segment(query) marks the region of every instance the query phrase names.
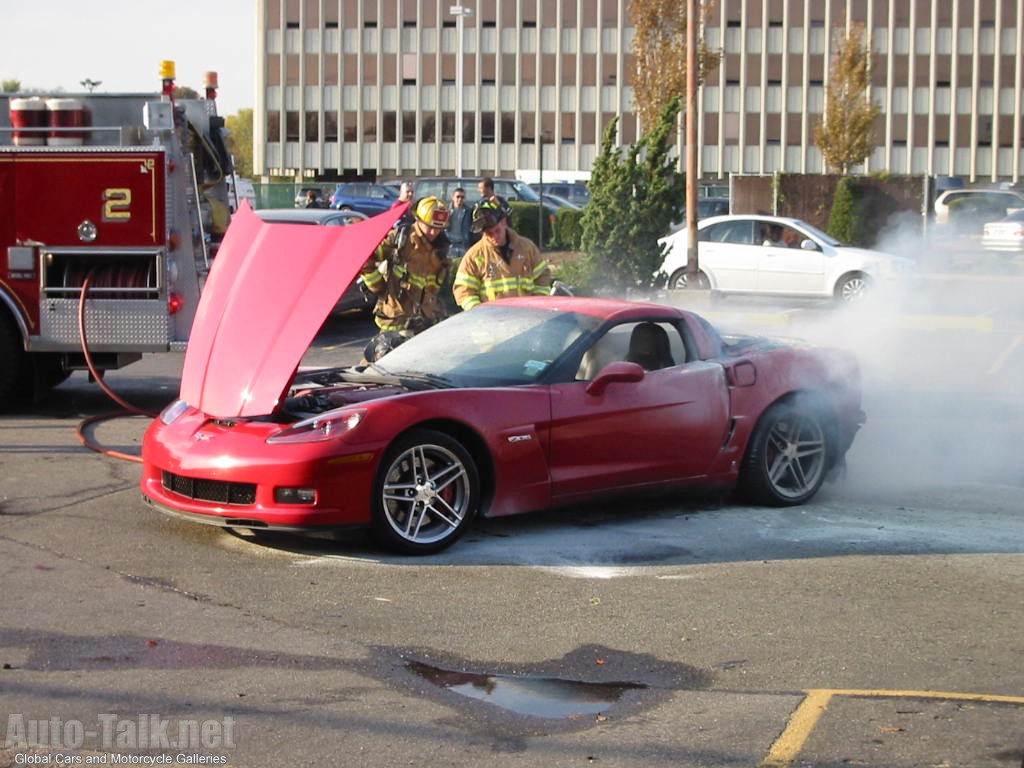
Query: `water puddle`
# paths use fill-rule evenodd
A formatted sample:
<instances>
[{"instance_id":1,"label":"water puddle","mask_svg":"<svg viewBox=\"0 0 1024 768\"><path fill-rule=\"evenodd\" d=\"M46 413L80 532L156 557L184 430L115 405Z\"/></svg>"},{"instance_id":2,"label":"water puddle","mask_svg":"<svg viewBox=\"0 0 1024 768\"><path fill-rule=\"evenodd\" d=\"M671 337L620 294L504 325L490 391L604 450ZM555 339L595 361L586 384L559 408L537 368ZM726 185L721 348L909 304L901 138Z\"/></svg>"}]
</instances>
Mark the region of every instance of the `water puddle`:
<instances>
[{"instance_id":1,"label":"water puddle","mask_svg":"<svg viewBox=\"0 0 1024 768\"><path fill-rule=\"evenodd\" d=\"M413 672L437 686L476 700L480 700L509 711L524 715L547 718L564 718L582 715L597 715L616 705L627 691L647 688L645 684L627 683L590 683L556 678L458 672L438 668L418 662L410 662L407 666Z\"/></svg>"}]
</instances>

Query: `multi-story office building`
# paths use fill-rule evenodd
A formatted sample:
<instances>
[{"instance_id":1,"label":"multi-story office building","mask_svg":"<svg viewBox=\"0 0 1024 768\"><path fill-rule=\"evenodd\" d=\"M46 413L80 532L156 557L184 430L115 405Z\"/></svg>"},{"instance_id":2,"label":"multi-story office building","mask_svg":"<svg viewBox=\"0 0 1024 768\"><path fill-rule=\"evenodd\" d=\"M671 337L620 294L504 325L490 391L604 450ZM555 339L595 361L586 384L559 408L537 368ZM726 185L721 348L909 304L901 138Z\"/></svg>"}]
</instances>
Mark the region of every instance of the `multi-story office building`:
<instances>
[{"instance_id":1,"label":"multi-story office building","mask_svg":"<svg viewBox=\"0 0 1024 768\"><path fill-rule=\"evenodd\" d=\"M258 90L254 125L256 173L297 178L401 177L458 173L504 175L543 169L548 178L590 172L608 122L617 119L621 145L634 143L643 130L634 113L630 83L633 31L623 0L258 0ZM974 181L1019 181L1024 165L1021 153L1024 91L1024 10L1019 0L715 0L702 35L723 56L699 92L698 165L702 178L724 178L733 173L824 172L812 128L823 112L835 42L847 23L863 23L871 52L872 98L882 109L876 128L877 147L860 170L910 174L955 175Z\"/></svg>"}]
</instances>

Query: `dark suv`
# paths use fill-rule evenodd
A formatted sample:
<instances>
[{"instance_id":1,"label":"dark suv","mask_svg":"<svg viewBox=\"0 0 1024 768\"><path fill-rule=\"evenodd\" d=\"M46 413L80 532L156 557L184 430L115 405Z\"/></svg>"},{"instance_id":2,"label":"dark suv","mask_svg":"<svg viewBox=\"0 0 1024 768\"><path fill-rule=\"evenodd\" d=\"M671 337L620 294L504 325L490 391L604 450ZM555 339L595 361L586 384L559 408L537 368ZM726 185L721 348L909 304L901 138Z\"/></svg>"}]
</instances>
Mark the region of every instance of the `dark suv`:
<instances>
[{"instance_id":1,"label":"dark suv","mask_svg":"<svg viewBox=\"0 0 1024 768\"><path fill-rule=\"evenodd\" d=\"M473 177L433 177L419 178L415 180L415 193L417 198L431 196L436 196L449 203L455 189L460 186L465 190L467 203L473 208L479 199L478 184L483 177L475 176ZM514 202L541 203L540 197L528 184L517 179L493 177L495 194L510 203ZM554 218L557 213L557 206L545 202L544 207L549 217Z\"/></svg>"},{"instance_id":2,"label":"dark suv","mask_svg":"<svg viewBox=\"0 0 1024 768\"><path fill-rule=\"evenodd\" d=\"M590 193L585 184L582 183L564 182L542 183L544 184L535 183L530 185L533 190L538 191L542 188L545 195L549 194L559 196L580 207L585 207L590 198Z\"/></svg>"}]
</instances>

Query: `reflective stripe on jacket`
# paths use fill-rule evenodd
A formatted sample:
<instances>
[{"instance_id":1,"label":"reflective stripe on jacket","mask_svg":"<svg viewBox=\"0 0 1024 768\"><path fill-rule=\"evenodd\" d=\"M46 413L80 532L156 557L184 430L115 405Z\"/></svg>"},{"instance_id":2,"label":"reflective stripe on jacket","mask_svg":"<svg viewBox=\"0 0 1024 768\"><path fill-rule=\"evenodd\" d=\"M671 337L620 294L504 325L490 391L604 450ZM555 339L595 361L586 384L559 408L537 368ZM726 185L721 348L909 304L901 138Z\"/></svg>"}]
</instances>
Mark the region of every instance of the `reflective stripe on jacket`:
<instances>
[{"instance_id":1,"label":"reflective stripe on jacket","mask_svg":"<svg viewBox=\"0 0 1024 768\"><path fill-rule=\"evenodd\" d=\"M502 258L500 249L485 236L468 250L462 259L454 281L453 292L457 304L465 311L483 302L512 296L535 295L547 295L550 291L551 278L549 266L533 242L508 228L507 239L511 249L511 256L507 264Z\"/></svg>"},{"instance_id":2,"label":"reflective stripe on jacket","mask_svg":"<svg viewBox=\"0 0 1024 768\"><path fill-rule=\"evenodd\" d=\"M391 231L364 267L361 274L365 286L378 297L374 313L375 323L383 330L402 330L408 327L411 319L421 316L433 322L445 318L446 310L438 294L447 274L448 263L431 241L424 236L413 226L405 237L396 229Z\"/></svg>"}]
</instances>

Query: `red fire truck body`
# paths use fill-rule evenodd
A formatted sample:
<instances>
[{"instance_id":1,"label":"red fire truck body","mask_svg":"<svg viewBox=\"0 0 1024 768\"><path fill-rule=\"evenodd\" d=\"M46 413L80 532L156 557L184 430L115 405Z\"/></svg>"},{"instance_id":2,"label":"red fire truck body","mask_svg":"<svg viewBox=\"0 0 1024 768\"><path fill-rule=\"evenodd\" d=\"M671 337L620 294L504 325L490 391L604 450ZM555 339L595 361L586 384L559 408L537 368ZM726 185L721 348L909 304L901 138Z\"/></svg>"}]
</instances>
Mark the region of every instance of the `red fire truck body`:
<instances>
[{"instance_id":1,"label":"red fire truck body","mask_svg":"<svg viewBox=\"0 0 1024 768\"><path fill-rule=\"evenodd\" d=\"M183 350L188 338L205 275L230 215L226 178L232 173L223 140L225 132L209 89L207 99L174 102L165 79L164 94L122 96L84 95L76 98L87 118L76 121L78 140L66 138L71 130L53 126L27 128L15 122L14 97L0 97L0 407L39 393L90 362L97 371L118 368L140 358L143 353Z\"/></svg>"}]
</instances>

